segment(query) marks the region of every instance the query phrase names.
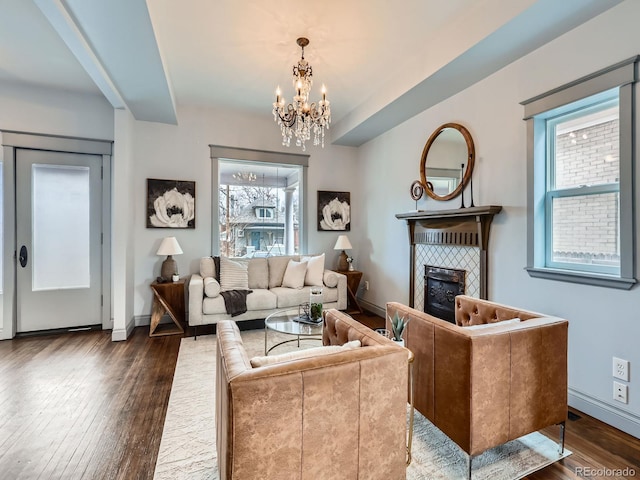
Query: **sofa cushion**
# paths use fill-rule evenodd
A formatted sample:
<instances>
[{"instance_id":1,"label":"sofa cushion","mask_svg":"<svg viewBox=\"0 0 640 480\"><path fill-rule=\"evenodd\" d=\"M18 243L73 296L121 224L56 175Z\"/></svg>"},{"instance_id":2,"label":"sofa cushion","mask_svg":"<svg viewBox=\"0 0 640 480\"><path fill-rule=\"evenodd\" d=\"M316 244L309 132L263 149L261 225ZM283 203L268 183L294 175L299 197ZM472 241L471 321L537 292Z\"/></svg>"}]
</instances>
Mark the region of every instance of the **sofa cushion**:
<instances>
[{"instance_id":1,"label":"sofa cushion","mask_svg":"<svg viewBox=\"0 0 640 480\"><path fill-rule=\"evenodd\" d=\"M310 291L311 287L310 286L306 286L301 289L295 289L283 287L277 287L269 290L277 296L277 308L285 308L299 305L305 302L309 302ZM334 288L323 288L323 304L334 302L338 302L338 289Z\"/></svg>"},{"instance_id":2,"label":"sofa cushion","mask_svg":"<svg viewBox=\"0 0 640 480\"><path fill-rule=\"evenodd\" d=\"M321 356L346 351L362 347L360 340L354 340L341 345L336 345L317 347L293 351L271 356L257 356L250 359L250 363L254 368L308 358Z\"/></svg>"},{"instance_id":3,"label":"sofa cushion","mask_svg":"<svg viewBox=\"0 0 640 480\"><path fill-rule=\"evenodd\" d=\"M269 310L277 308L277 296L266 289L254 289L252 293L248 294L246 299L248 311ZM218 297L213 298L205 297L203 301L203 313L207 315L222 314L226 313L225 303L223 297L219 295Z\"/></svg>"},{"instance_id":4,"label":"sofa cushion","mask_svg":"<svg viewBox=\"0 0 640 480\"><path fill-rule=\"evenodd\" d=\"M268 262L266 258L251 258L248 263L248 287L251 289L265 289L269 288L269 273Z\"/></svg>"},{"instance_id":5,"label":"sofa cushion","mask_svg":"<svg viewBox=\"0 0 640 480\"><path fill-rule=\"evenodd\" d=\"M204 278L208 277L212 277L217 279L215 265L213 257L209 256L210 257L202 257L200 260L200 275Z\"/></svg>"},{"instance_id":6,"label":"sofa cushion","mask_svg":"<svg viewBox=\"0 0 640 480\"><path fill-rule=\"evenodd\" d=\"M280 287L282 284L283 277L290 259L298 260L298 257L286 256L272 256L274 257L267 257L269 269L269 288Z\"/></svg>"},{"instance_id":7,"label":"sofa cushion","mask_svg":"<svg viewBox=\"0 0 640 480\"><path fill-rule=\"evenodd\" d=\"M248 268L247 263L239 261L234 261L224 257L220 257L220 283L222 291L239 289L244 290L248 290Z\"/></svg>"},{"instance_id":8,"label":"sofa cushion","mask_svg":"<svg viewBox=\"0 0 640 480\"><path fill-rule=\"evenodd\" d=\"M276 287L269 290L277 296L277 308L284 308L298 306L305 302L309 302L310 288L312 287L304 287L300 289L296 289L284 287Z\"/></svg>"},{"instance_id":9,"label":"sofa cushion","mask_svg":"<svg viewBox=\"0 0 640 480\"><path fill-rule=\"evenodd\" d=\"M307 262L298 262L291 259L288 264L283 277L282 283L282 287L292 288L296 289L300 289L304 286L305 282L305 278L307 270Z\"/></svg>"},{"instance_id":10,"label":"sofa cushion","mask_svg":"<svg viewBox=\"0 0 640 480\"><path fill-rule=\"evenodd\" d=\"M220 294L221 288L220 284L215 278L211 277L206 277L203 279L204 289L205 296L213 298L216 297Z\"/></svg>"},{"instance_id":11,"label":"sofa cushion","mask_svg":"<svg viewBox=\"0 0 640 480\"><path fill-rule=\"evenodd\" d=\"M306 274L304 282L305 285L316 286L323 286L323 279L325 260L325 253L317 256L302 256L300 261L307 261L307 267Z\"/></svg>"}]
</instances>

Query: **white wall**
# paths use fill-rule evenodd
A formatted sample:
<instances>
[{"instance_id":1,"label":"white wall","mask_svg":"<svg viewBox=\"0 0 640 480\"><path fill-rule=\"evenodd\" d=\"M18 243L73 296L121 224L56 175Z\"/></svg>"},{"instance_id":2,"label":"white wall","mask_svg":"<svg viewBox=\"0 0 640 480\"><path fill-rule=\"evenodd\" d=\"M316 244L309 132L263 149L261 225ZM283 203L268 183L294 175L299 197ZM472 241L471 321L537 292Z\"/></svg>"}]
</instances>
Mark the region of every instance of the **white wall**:
<instances>
[{"instance_id":1,"label":"white wall","mask_svg":"<svg viewBox=\"0 0 640 480\"><path fill-rule=\"evenodd\" d=\"M113 139L114 130L113 121L114 116L112 106L101 96L76 94L61 90L46 89L22 85L0 83L0 130L10 130L26 132L109 140Z\"/></svg>"},{"instance_id":2,"label":"white wall","mask_svg":"<svg viewBox=\"0 0 640 480\"><path fill-rule=\"evenodd\" d=\"M394 218L394 214L416 209L409 195L409 186L419 175L419 165L422 148L432 131L445 122L459 122L469 129L475 141L477 160L474 177L475 205L502 205L505 210L494 218L490 243L489 299L567 318L570 322L569 355L570 404L640 437L640 374L640 351L637 347L640 336L640 287L625 291L530 278L523 269L526 265L526 142L523 109L519 102L640 53L640 30L636 27L640 14L640 2L629 0L510 65L488 78L360 147L358 153L358 166L363 186L356 191L357 202L367 204L364 223L354 241L366 247L360 254L360 267L372 288L363 294L365 301L382 308L387 301L409 302L409 245L406 224ZM629 388L629 405L612 401L612 359L614 355L631 361L631 380ZM417 206L421 209L459 208L460 198L444 203L422 199ZM640 238L640 220L636 217L636 238ZM636 198L636 212L640 211L640 198ZM640 184L640 178L636 178L636 193Z\"/></svg>"},{"instance_id":3,"label":"white wall","mask_svg":"<svg viewBox=\"0 0 640 480\"><path fill-rule=\"evenodd\" d=\"M211 255L211 165L209 144L276 151L302 153L299 147L282 147L280 131L268 111L261 117L240 113L196 107L184 106L178 108L178 126L144 122L134 122L134 160L133 177L135 193L131 207L135 210L135 221L133 227L135 242L135 277L134 316L149 317L151 310L152 295L149 285L160 273L161 264L165 257L159 257L155 253L163 236L175 235L185 254L175 256L180 275L199 271L199 257ZM356 177L356 149L349 147L332 146L325 141L325 149L308 145L306 153L310 154L307 185L308 191L307 202L308 252L326 252L329 267L338 259L333 249L338 233L316 232L316 216L317 190L353 191ZM146 178L196 180L196 229L146 229ZM363 206L353 201L352 210L357 217ZM358 228L358 220L354 218L352 229Z\"/></svg>"},{"instance_id":4,"label":"white wall","mask_svg":"<svg viewBox=\"0 0 640 480\"><path fill-rule=\"evenodd\" d=\"M112 195L111 202L113 223L111 232L112 264L112 311L113 319L112 340L117 341L125 341L135 325L133 320L135 251L134 244L134 232L132 227L135 223L135 209L130 207L136 198L133 168L135 159L134 150L134 129L135 121L131 113L127 110L116 110L114 117L114 146L112 168Z\"/></svg>"}]
</instances>

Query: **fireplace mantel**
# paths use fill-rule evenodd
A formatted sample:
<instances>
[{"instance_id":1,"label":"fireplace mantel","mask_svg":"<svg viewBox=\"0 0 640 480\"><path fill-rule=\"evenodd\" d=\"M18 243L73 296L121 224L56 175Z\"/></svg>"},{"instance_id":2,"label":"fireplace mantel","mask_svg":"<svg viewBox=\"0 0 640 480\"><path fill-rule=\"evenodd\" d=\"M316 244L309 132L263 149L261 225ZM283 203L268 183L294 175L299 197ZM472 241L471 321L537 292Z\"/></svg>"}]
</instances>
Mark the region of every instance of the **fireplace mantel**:
<instances>
[{"instance_id":1,"label":"fireplace mantel","mask_svg":"<svg viewBox=\"0 0 640 480\"><path fill-rule=\"evenodd\" d=\"M410 306L414 307L414 300L416 244L469 246L480 248L480 298L487 299L487 292L488 276L487 272L488 258L488 247L490 228L493 217L502 210L502 206L489 205L491 206L478 206L448 210L439 210L431 211L421 210L396 214L396 218L407 221L410 246Z\"/></svg>"}]
</instances>

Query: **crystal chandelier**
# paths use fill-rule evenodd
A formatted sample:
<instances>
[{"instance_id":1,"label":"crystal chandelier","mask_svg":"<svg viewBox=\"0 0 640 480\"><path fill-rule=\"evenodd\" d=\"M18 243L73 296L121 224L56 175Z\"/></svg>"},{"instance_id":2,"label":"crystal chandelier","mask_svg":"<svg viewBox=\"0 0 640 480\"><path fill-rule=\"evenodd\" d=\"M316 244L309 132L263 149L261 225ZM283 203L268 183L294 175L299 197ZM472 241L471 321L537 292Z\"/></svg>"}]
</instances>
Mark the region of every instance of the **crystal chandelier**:
<instances>
[{"instance_id":1,"label":"crystal chandelier","mask_svg":"<svg viewBox=\"0 0 640 480\"><path fill-rule=\"evenodd\" d=\"M232 174L232 178L238 181L254 182L257 178L256 174L252 172L240 172L239 170L239 172Z\"/></svg>"},{"instance_id":2,"label":"crystal chandelier","mask_svg":"<svg viewBox=\"0 0 640 480\"><path fill-rule=\"evenodd\" d=\"M302 37L297 39L297 44L302 48L302 55L297 64L293 66L293 84L296 90L292 103L286 104L279 87L276 92L276 101L273 105L273 111L274 119L281 128L282 138L282 144L289 147L292 135L296 136L296 146L302 146L302 151L306 150L305 142L311 138L312 129L314 137L313 143L315 147L320 144L324 148L325 127L328 131L331 118L330 103L326 98L326 88L322 86L322 100L309 104L309 95L312 85L312 68L304 57L304 48L310 43L307 38Z\"/></svg>"}]
</instances>

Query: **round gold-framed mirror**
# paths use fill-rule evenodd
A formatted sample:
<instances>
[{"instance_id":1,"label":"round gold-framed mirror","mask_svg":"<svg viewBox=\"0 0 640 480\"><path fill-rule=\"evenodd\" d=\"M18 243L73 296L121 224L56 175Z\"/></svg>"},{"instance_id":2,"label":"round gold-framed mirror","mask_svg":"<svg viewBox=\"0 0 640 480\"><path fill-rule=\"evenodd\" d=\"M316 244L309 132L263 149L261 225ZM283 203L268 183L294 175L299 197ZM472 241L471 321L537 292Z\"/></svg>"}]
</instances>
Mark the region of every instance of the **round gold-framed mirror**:
<instances>
[{"instance_id":1,"label":"round gold-framed mirror","mask_svg":"<svg viewBox=\"0 0 640 480\"><path fill-rule=\"evenodd\" d=\"M445 123L432 133L424 147L421 158L420 168L421 182L427 195L435 200L444 201L452 199L460 195L471 178L475 161L475 149L473 140L468 130L462 125L455 123Z\"/></svg>"}]
</instances>

